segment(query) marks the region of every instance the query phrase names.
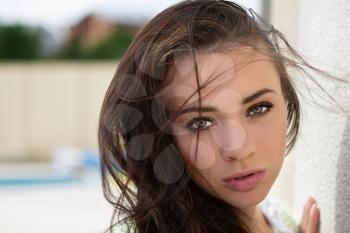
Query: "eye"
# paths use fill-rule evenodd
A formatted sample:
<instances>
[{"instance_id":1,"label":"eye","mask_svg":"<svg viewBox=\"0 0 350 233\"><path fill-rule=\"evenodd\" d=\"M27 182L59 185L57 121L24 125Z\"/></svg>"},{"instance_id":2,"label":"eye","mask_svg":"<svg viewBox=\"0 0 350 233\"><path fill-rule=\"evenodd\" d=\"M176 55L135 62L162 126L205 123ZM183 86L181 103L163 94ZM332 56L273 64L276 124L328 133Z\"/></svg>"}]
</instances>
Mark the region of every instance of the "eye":
<instances>
[{"instance_id":1,"label":"eye","mask_svg":"<svg viewBox=\"0 0 350 233\"><path fill-rule=\"evenodd\" d=\"M270 110L273 106L273 104L269 102L261 102L255 105L254 105L248 109L247 115L253 117L257 117L261 115L263 115L270 111Z\"/></svg>"},{"instance_id":2,"label":"eye","mask_svg":"<svg viewBox=\"0 0 350 233\"><path fill-rule=\"evenodd\" d=\"M215 123L214 119L207 117L196 117L188 122L185 127L193 131L200 130L206 130L210 128L211 126L215 124ZM261 102L259 103L254 105L249 108L247 112L247 116L254 117L258 117L265 114L270 111L273 106L273 104L269 102Z\"/></svg>"},{"instance_id":3,"label":"eye","mask_svg":"<svg viewBox=\"0 0 350 233\"><path fill-rule=\"evenodd\" d=\"M210 126L214 124L213 121L215 121L211 118L207 117L198 117L189 121L186 125L187 128L194 131L199 130L205 130L209 128Z\"/></svg>"}]
</instances>

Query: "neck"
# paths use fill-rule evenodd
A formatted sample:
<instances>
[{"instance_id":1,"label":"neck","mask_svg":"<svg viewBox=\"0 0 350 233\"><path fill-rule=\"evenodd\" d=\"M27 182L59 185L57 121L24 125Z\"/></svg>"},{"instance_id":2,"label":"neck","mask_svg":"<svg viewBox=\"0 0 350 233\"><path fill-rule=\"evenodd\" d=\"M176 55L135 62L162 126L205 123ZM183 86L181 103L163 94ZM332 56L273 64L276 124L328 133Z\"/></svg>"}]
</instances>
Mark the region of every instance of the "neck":
<instances>
[{"instance_id":1,"label":"neck","mask_svg":"<svg viewBox=\"0 0 350 233\"><path fill-rule=\"evenodd\" d=\"M256 229L258 229L258 232L274 232L272 227L269 223L264 216L263 212L261 210L258 206L253 206L243 209L242 210L251 218Z\"/></svg>"},{"instance_id":2,"label":"neck","mask_svg":"<svg viewBox=\"0 0 350 233\"><path fill-rule=\"evenodd\" d=\"M248 216L252 218L255 218L256 217L258 213L258 209L260 209L256 206L250 206L241 210Z\"/></svg>"}]
</instances>

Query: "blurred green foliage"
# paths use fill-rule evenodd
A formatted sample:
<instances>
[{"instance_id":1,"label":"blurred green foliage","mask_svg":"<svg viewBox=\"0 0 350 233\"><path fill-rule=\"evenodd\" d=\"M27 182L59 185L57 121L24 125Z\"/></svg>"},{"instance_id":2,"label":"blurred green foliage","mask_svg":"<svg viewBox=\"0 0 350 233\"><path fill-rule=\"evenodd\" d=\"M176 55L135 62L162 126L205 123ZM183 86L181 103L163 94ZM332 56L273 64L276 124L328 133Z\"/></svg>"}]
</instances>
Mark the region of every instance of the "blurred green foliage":
<instances>
[{"instance_id":1,"label":"blurred green foliage","mask_svg":"<svg viewBox=\"0 0 350 233\"><path fill-rule=\"evenodd\" d=\"M95 46L87 49L82 47L79 40L71 41L64 44L54 53L48 57L43 55L43 40L40 33L40 29L20 24L13 25L0 25L0 60L19 60L42 59L83 59L81 60L90 59L120 59L126 51L134 36L134 33L129 30L121 28L117 29Z\"/></svg>"},{"instance_id":2,"label":"blurred green foliage","mask_svg":"<svg viewBox=\"0 0 350 233\"><path fill-rule=\"evenodd\" d=\"M0 59L14 60L17 59L33 59L40 58L40 36L39 31L35 28L19 24L12 25L0 25Z\"/></svg>"},{"instance_id":3,"label":"blurred green foliage","mask_svg":"<svg viewBox=\"0 0 350 233\"><path fill-rule=\"evenodd\" d=\"M132 32L122 29L118 29L112 33L98 44L92 48L84 49L78 41L71 41L65 45L57 55L56 58L67 59L120 59L126 51L134 36Z\"/></svg>"}]
</instances>

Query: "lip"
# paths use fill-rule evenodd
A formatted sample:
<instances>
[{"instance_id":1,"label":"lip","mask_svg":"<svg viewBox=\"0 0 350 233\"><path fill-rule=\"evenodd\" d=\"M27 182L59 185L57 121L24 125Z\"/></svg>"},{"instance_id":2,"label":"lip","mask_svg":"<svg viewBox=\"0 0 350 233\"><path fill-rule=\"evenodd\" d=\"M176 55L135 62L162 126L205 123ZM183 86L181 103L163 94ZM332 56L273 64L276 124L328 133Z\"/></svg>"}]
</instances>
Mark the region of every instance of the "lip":
<instances>
[{"instance_id":1,"label":"lip","mask_svg":"<svg viewBox=\"0 0 350 233\"><path fill-rule=\"evenodd\" d=\"M232 176L228 178L223 179L223 184L227 187L234 190L242 192L246 192L254 189L260 182L263 178L265 174L265 170L253 170L237 173ZM243 174L247 175L251 174L250 176L243 178L236 179L239 177L245 176L241 174Z\"/></svg>"},{"instance_id":2,"label":"lip","mask_svg":"<svg viewBox=\"0 0 350 233\"><path fill-rule=\"evenodd\" d=\"M234 174L223 178L222 180L225 181L240 177L248 175L253 173L265 171L265 169L258 168L256 169L250 169L244 170L240 172L234 173Z\"/></svg>"}]
</instances>

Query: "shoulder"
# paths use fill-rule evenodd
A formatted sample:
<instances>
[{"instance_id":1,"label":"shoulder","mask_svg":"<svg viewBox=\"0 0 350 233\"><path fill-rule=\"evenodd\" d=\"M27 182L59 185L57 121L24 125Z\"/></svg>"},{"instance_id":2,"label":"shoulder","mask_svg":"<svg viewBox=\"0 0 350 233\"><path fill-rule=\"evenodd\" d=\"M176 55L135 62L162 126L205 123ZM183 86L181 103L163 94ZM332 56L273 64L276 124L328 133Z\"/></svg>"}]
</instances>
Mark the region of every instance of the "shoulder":
<instances>
[{"instance_id":1,"label":"shoulder","mask_svg":"<svg viewBox=\"0 0 350 233\"><path fill-rule=\"evenodd\" d=\"M298 226L294 219L291 216L285 209L281 208L281 206L276 199L268 198L267 198L259 205L263 213L267 219L275 229L277 233L297 233L298 231Z\"/></svg>"}]
</instances>

